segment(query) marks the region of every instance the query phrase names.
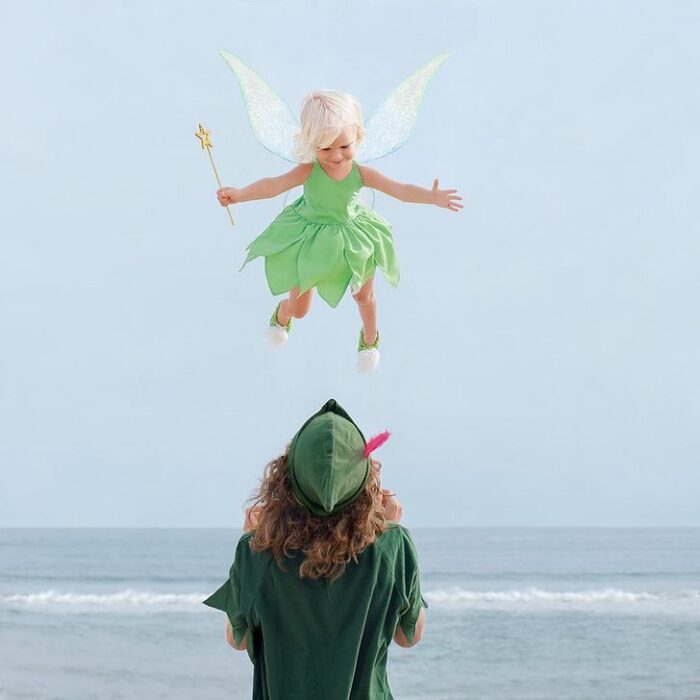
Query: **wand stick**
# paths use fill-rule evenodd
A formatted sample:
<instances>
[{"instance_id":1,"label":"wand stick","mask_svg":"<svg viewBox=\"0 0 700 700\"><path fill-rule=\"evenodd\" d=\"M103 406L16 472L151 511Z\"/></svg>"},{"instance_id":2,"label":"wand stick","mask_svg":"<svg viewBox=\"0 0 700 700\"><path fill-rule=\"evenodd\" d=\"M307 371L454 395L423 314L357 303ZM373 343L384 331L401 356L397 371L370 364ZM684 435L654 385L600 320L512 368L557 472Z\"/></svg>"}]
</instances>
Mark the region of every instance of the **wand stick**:
<instances>
[{"instance_id":1,"label":"wand stick","mask_svg":"<svg viewBox=\"0 0 700 700\"><path fill-rule=\"evenodd\" d=\"M200 141L202 149L207 151L212 168L220 190L222 186L213 158L211 153L211 149L213 146L210 136L210 132L204 128L200 122L199 128L195 135ZM234 221L227 204L226 211L231 225L234 225Z\"/></svg>"}]
</instances>

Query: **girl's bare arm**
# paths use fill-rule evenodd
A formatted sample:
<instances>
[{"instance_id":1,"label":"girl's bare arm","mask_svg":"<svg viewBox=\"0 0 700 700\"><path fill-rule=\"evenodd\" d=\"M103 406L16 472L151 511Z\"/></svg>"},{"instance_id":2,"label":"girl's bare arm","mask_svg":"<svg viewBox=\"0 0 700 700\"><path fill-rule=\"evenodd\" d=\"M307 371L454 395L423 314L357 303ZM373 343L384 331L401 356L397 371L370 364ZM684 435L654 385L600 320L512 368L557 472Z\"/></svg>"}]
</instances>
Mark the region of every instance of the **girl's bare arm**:
<instances>
[{"instance_id":1,"label":"girl's bare arm","mask_svg":"<svg viewBox=\"0 0 700 700\"><path fill-rule=\"evenodd\" d=\"M307 163L297 166L288 172L276 177L266 178L257 181L243 188L224 187L217 191L217 198L222 206L260 199L270 198L278 195L304 183L310 173L312 165Z\"/></svg>"},{"instance_id":2,"label":"girl's bare arm","mask_svg":"<svg viewBox=\"0 0 700 700\"><path fill-rule=\"evenodd\" d=\"M439 190L438 178L434 180L433 186L430 190L416 185L400 183L383 175L375 169L364 166L359 166L360 173L365 186L383 192L404 202L430 204L456 211L462 208L461 202L462 198L456 195L457 189Z\"/></svg>"}]
</instances>

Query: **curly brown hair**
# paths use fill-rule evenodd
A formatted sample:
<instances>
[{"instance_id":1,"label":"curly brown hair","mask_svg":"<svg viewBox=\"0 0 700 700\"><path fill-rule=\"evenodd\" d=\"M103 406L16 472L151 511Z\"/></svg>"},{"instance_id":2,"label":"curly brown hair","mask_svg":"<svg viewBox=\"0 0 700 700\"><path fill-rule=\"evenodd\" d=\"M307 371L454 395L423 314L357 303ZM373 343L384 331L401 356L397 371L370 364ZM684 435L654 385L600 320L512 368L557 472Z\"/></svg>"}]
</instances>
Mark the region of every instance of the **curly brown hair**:
<instances>
[{"instance_id":1,"label":"curly brown hair","mask_svg":"<svg viewBox=\"0 0 700 700\"><path fill-rule=\"evenodd\" d=\"M386 529L378 469L372 466L365 489L354 502L336 514L325 517L316 516L298 502L294 495L288 478L287 453L268 463L258 490L251 500L254 508L259 505L259 515L249 544L255 552L270 550L275 558L280 569L284 570L284 558L295 556L300 550L305 556L298 573L301 578L319 579L323 577L334 580L340 577L350 561L357 561L358 555Z\"/></svg>"}]
</instances>

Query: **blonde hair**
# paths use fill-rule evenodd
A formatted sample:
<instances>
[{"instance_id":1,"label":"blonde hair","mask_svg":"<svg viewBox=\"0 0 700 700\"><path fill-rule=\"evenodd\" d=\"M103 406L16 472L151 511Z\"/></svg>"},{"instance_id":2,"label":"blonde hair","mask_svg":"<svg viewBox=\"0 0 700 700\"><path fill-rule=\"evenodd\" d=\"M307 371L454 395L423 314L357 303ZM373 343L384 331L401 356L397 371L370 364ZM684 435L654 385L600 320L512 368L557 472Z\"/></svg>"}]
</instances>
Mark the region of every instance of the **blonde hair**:
<instances>
[{"instance_id":1,"label":"blonde hair","mask_svg":"<svg viewBox=\"0 0 700 700\"><path fill-rule=\"evenodd\" d=\"M311 162L315 160L317 148L325 148L334 142L345 128L356 127L355 143L359 144L363 139L365 134L360 103L352 94L335 91L315 91L306 96L302 104L301 117L301 130L295 137L296 155L303 162Z\"/></svg>"}]
</instances>

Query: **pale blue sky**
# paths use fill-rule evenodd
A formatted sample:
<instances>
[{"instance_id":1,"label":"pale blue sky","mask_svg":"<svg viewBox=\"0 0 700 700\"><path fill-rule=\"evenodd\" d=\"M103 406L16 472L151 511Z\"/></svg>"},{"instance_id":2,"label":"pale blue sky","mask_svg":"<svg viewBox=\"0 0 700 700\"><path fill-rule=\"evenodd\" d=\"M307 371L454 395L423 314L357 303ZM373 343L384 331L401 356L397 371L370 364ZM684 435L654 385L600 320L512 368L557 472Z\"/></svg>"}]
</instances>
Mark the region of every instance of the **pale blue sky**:
<instances>
[{"instance_id":1,"label":"pale blue sky","mask_svg":"<svg viewBox=\"0 0 700 700\"><path fill-rule=\"evenodd\" d=\"M700 372L698 242L700 7L694 2L447 2L437 7L426 2L158 2L4 2L0 12L2 230L0 234L0 526L233 526L265 463L328 397L337 397L369 435L388 427L394 435L382 452L385 481L404 501L407 525L700 525ZM352 371L359 322L351 299L334 311L317 302L281 354L269 350L262 335L273 306L259 262L238 273L245 245L281 210L282 198L239 206L232 230L214 199L215 182L192 133L200 119L212 130L219 171L227 184L241 185L286 168L252 136L235 80L217 53L223 47L242 56L296 109L310 88L334 88L358 94L367 114L398 81L440 51L454 52L431 85L413 137L402 150L375 165L392 178L427 185L438 175L443 186L458 187L467 205L459 215L377 196L376 209L392 222L403 275L398 291L378 283L383 357L380 374L365 378Z\"/></svg>"}]
</instances>

